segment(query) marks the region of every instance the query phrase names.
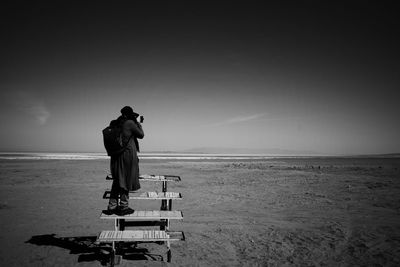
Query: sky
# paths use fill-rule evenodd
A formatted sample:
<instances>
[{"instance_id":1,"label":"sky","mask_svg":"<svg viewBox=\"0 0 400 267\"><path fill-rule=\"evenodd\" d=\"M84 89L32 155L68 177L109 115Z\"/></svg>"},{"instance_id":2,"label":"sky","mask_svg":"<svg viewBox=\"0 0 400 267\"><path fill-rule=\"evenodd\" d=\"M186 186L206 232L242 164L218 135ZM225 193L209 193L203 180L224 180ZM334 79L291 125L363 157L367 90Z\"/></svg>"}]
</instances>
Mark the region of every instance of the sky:
<instances>
[{"instance_id":1,"label":"sky","mask_svg":"<svg viewBox=\"0 0 400 267\"><path fill-rule=\"evenodd\" d=\"M74 6L68 2L60 6L18 3L1 8L0 117L2 124L0 132L0 151L104 152L101 131L110 121L118 116L121 108L128 104L145 118L143 125L145 137L141 142L142 151L178 151L201 147L265 149L283 149L300 152L310 151L329 155L395 153L400 151L399 101L400 69L400 37L399 19L394 8L363 1L341 3L336 1L298 1L294 3L279 1L280 5L254 5L244 1L240 3L175 2L171 1L138 3L131 1L130 5L93 3L87 6L81 5Z\"/></svg>"}]
</instances>

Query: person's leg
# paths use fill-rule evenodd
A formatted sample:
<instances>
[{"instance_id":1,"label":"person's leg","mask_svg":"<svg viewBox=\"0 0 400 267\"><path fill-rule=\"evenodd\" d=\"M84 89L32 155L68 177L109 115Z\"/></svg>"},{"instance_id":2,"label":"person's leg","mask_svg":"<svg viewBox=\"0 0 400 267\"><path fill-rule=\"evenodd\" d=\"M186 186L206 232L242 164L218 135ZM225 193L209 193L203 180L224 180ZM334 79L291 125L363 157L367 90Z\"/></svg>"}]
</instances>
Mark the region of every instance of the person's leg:
<instances>
[{"instance_id":1,"label":"person's leg","mask_svg":"<svg viewBox=\"0 0 400 267\"><path fill-rule=\"evenodd\" d=\"M108 210L116 210L116 209L118 205L118 199L119 189L119 184L118 180L114 179L112 185L110 197L108 206Z\"/></svg>"},{"instance_id":2,"label":"person's leg","mask_svg":"<svg viewBox=\"0 0 400 267\"><path fill-rule=\"evenodd\" d=\"M125 190L121 188L120 191L120 205L119 210L121 215L125 215L133 213L134 211L133 209L129 208L129 191Z\"/></svg>"},{"instance_id":3,"label":"person's leg","mask_svg":"<svg viewBox=\"0 0 400 267\"><path fill-rule=\"evenodd\" d=\"M120 210L125 209L129 207L129 193L128 191L121 188L120 191Z\"/></svg>"}]
</instances>

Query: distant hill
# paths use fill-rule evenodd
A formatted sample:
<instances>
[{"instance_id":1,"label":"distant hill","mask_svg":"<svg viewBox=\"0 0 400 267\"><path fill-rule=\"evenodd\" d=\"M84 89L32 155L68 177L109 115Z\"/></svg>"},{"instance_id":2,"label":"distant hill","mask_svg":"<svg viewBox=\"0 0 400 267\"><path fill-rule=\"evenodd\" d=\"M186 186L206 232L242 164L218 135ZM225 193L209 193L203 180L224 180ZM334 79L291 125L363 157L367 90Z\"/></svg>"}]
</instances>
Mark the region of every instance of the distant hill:
<instances>
[{"instance_id":1,"label":"distant hill","mask_svg":"<svg viewBox=\"0 0 400 267\"><path fill-rule=\"evenodd\" d=\"M181 151L187 153L194 153L217 154L254 154L277 155L289 155L287 156L294 155L321 155L323 154L313 151L291 150L272 148L253 149L247 148L236 148L216 147L201 147L197 148L193 148Z\"/></svg>"},{"instance_id":2,"label":"distant hill","mask_svg":"<svg viewBox=\"0 0 400 267\"><path fill-rule=\"evenodd\" d=\"M358 154L354 155L349 155L352 157L365 157L369 158L367 157L374 158L400 158L400 153L387 153L385 154L370 154L356 155Z\"/></svg>"}]
</instances>

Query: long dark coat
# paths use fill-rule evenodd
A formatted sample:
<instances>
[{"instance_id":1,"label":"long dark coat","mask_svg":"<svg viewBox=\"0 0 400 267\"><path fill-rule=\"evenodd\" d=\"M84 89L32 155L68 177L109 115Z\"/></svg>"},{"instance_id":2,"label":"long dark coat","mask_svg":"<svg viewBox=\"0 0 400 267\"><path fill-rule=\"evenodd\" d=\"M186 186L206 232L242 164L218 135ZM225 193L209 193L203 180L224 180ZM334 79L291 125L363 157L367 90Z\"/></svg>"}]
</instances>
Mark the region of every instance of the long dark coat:
<instances>
[{"instance_id":1,"label":"long dark coat","mask_svg":"<svg viewBox=\"0 0 400 267\"><path fill-rule=\"evenodd\" d=\"M120 155L111 157L111 162L110 166L113 179L118 179L120 188L129 191L134 191L140 189L139 176L139 160L137 155L138 147L136 147L135 140L136 138L141 139L144 137L144 133L140 123L132 120L126 120L122 125L121 141L123 145L127 145L127 149Z\"/></svg>"}]
</instances>

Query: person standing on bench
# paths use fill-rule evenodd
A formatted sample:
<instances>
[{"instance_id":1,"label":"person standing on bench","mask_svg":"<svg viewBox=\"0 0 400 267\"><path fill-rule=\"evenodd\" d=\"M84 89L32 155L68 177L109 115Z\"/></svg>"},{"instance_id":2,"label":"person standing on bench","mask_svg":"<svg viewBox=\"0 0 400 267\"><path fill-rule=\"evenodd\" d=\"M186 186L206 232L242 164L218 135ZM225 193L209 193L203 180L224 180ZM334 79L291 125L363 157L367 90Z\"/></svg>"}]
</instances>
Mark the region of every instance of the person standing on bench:
<instances>
[{"instance_id":1,"label":"person standing on bench","mask_svg":"<svg viewBox=\"0 0 400 267\"><path fill-rule=\"evenodd\" d=\"M111 156L111 160L110 164L113 181L107 212L109 214L116 214L121 216L130 214L135 211L128 206L129 202L129 191L135 191L140 189L139 176L139 160L137 154L139 151L139 144L137 139L141 139L145 136L141 124L137 121L138 115L131 107L126 106L121 109L121 115L118 119L111 122L109 127L120 127L121 135L120 133L121 144L124 148L123 152L115 156ZM120 197L120 202L118 207L118 194ZM143 123L143 118L141 115L140 119Z\"/></svg>"}]
</instances>

